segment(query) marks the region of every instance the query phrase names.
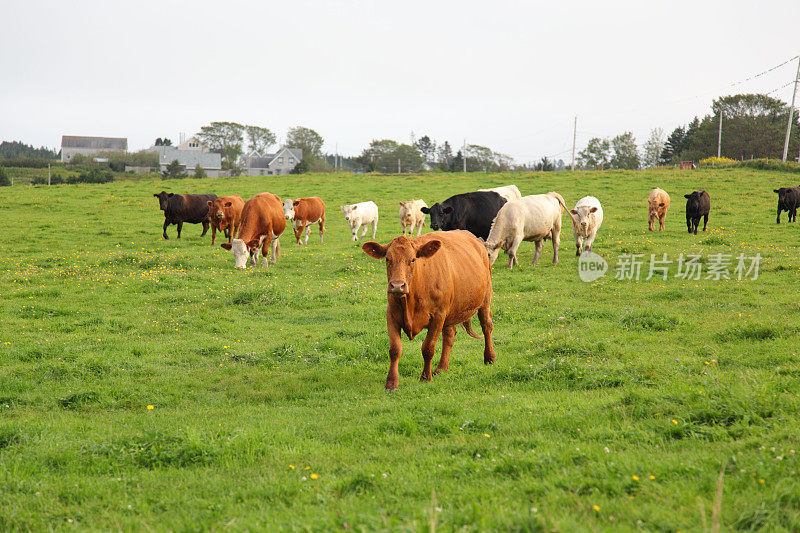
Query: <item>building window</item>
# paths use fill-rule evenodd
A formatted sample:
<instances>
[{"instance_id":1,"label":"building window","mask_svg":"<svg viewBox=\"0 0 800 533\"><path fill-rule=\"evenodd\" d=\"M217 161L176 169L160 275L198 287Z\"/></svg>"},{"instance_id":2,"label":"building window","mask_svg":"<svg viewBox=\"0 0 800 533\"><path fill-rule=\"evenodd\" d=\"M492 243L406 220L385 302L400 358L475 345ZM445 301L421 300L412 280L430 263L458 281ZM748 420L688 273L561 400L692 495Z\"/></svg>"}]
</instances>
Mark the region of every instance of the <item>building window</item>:
<instances>
[{"instance_id":1,"label":"building window","mask_svg":"<svg viewBox=\"0 0 800 533\"><path fill-rule=\"evenodd\" d=\"M294 159L293 158L289 158L289 161L288 159L289 164L293 164L294 163Z\"/></svg>"},{"instance_id":2,"label":"building window","mask_svg":"<svg viewBox=\"0 0 800 533\"><path fill-rule=\"evenodd\" d=\"M283 163L283 157L281 156L282 157L278 157L278 163L281 164Z\"/></svg>"}]
</instances>

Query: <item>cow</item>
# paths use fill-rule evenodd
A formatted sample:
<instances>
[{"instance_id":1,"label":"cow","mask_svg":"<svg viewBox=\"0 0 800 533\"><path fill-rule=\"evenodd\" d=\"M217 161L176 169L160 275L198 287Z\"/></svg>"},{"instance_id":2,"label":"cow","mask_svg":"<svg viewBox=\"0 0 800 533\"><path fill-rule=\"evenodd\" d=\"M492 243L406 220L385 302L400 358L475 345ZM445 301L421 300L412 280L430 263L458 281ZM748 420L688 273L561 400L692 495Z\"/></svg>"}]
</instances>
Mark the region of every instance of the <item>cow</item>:
<instances>
[{"instance_id":1,"label":"cow","mask_svg":"<svg viewBox=\"0 0 800 533\"><path fill-rule=\"evenodd\" d=\"M798 187L782 187L773 191L778 194L777 219L777 224L780 224L780 218L782 210L788 212L789 223L796 221L796 213L799 206L800 208L800 186Z\"/></svg>"},{"instance_id":2,"label":"cow","mask_svg":"<svg viewBox=\"0 0 800 533\"><path fill-rule=\"evenodd\" d=\"M297 244L299 245L308 243L313 224L319 224L320 239L320 243L323 243L323 235L325 231L325 205L322 199L318 197L305 197L307 198L289 199L285 200L283 204L283 209L286 220L291 220ZM305 240L301 242L304 230L306 231Z\"/></svg>"},{"instance_id":3,"label":"cow","mask_svg":"<svg viewBox=\"0 0 800 533\"><path fill-rule=\"evenodd\" d=\"M522 198L521 192L519 190L515 185L509 185L487 189L478 189L478 192L495 192L499 194L509 202Z\"/></svg>"},{"instance_id":4,"label":"cow","mask_svg":"<svg viewBox=\"0 0 800 533\"><path fill-rule=\"evenodd\" d=\"M703 190L698 190L683 196L687 198L686 209L686 219L688 232L697 235L700 218L704 217L704 222L703 230L705 233L710 210L710 198L707 192Z\"/></svg>"},{"instance_id":5,"label":"cow","mask_svg":"<svg viewBox=\"0 0 800 533\"><path fill-rule=\"evenodd\" d=\"M376 234L378 221L378 206L372 201L358 203L340 206L340 208L345 215L345 219L348 223L350 227L352 235L352 241L356 243L359 239L357 233L360 227L363 226L362 239L366 234L369 226L371 226L372 232L372 238L374 239Z\"/></svg>"},{"instance_id":6,"label":"cow","mask_svg":"<svg viewBox=\"0 0 800 533\"><path fill-rule=\"evenodd\" d=\"M405 236L397 237L386 245L367 241L361 248L374 259L385 259L388 279L386 316L389 341L390 365L385 384L386 390L396 390L399 384L398 362L402 352L401 331L411 340L423 329L427 328L427 334L422 344L424 365L420 380L431 382L434 374L448 370L450 353L454 342L457 327L460 323L471 337L480 338L471 327L471 318L477 313L482 328L484 343L484 364L491 364L496 360L492 340L492 313L490 307L492 295L491 269L484 247L470 232L458 230L438 233L431 233L411 239ZM443 339L441 356L437 367L432 373L431 366L436 342L441 333Z\"/></svg>"},{"instance_id":7,"label":"cow","mask_svg":"<svg viewBox=\"0 0 800 533\"><path fill-rule=\"evenodd\" d=\"M211 244L214 245L217 230L222 231L227 238L229 243L237 236L241 220L241 213L245 203L239 195L220 197L213 201L208 200L209 212L209 217L212 233L212 237Z\"/></svg>"},{"instance_id":8,"label":"cow","mask_svg":"<svg viewBox=\"0 0 800 533\"><path fill-rule=\"evenodd\" d=\"M232 251L235 261L235 269L246 269L248 257L254 266L258 264L257 251L260 246L263 259L262 266L268 266L268 254L271 253L270 264L276 264L280 251L279 237L284 231L286 223L281 200L277 195L266 192L255 195L244 204L241 215L241 222L238 238L234 238L231 243L222 243L220 247Z\"/></svg>"},{"instance_id":9,"label":"cow","mask_svg":"<svg viewBox=\"0 0 800 533\"><path fill-rule=\"evenodd\" d=\"M420 199L415 200L400 202L399 217L403 235L408 232L409 236L413 236L414 230L419 237L425 224L425 215L420 209L428 207L426 203Z\"/></svg>"},{"instance_id":10,"label":"cow","mask_svg":"<svg viewBox=\"0 0 800 533\"><path fill-rule=\"evenodd\" d=\"M491 228L492 222L501 208L506 202L505 198L493 191L477 191L452 196L441 203L436 203L429 208L421 208L422 212L430 215L430 227L434 230L447 230L464 229L472 233L478 238L487 239Z\"/></svg>"},{"instance_id":11,"label":"cow","mask_svg":"<svg viewBox=\"0 0 800 533\"><path fill-rule=\"evenodd\" d=\"M665 218L670 206L671 200L667 192L659 188L651 189L648 199L649 208L648 223L648 230L654 231L655 220L659 220L659 231L663 231L665 226Z\"/></svg>"},{"instance_id":12,"label":"cow","mask_svg":"<svg viewBox=\"0 0 800 533\"><path fill-rule=\"evenodd\" d=\"M160 209L164 212L163 238L168 239L166 229L171 224L177 224L177 237L180 238L183 223L202 224L203 230L201 237L205 235L209 227L208 212L209 208L206 202L215 200L217 196L213 194L178 194L162 192L152 195L159 200Z\"/></svg>"},{"instance_id":13,"label":"cow","mask_svg":"<svg viewBox=\"0 0 800 533\"><path fill-rule=\"evenodd\" d=\"M560 242L562 208L567 209L562 196L554 191L546 194L530 195L503 205L493 223L487 239L484 243L490 264L494 264L499 254L499 250L503 249L509 256L509 269L518 264L517 251L523 241L533 241L535 245L535 252L532 265L536 265L543 248L543 241L549 239L553 240L553 264L558 264L558 249Z\"/></svg>"},{"instance_id":14,"label":"cow","mask_svg":"<svg viewBox=\"0 0 800 533\"><path fill-rule=\"evenodd\" d=\"M603 220L603 210L598 198L591 196L587 196L582 198L576 203L575 208L569 211L572 218L573 230L576 246L576 256L580 256L584 250L590 252L592 251L593 243Z\"/></svg>"}]
</instances>

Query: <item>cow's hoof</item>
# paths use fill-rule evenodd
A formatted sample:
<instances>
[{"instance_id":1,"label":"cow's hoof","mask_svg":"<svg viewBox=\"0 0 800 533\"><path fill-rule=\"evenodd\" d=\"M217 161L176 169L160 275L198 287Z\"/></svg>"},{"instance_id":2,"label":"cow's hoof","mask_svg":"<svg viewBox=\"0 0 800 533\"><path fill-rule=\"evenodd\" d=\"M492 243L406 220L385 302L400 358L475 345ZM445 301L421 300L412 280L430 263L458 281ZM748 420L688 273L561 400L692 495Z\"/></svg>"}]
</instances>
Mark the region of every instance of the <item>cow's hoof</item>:
<instances>
[{"instance_id":1,"label":"cow's hoof","mask_svg":"<svg viewBox=\"0 0 800 533\"><path fill-rule=\"evenodd\" d=\"M484 360L484 364L487 365L493 364L495 361L495 357L493 356L490 358L485 357Z\"/></svg>"}]
</instances>

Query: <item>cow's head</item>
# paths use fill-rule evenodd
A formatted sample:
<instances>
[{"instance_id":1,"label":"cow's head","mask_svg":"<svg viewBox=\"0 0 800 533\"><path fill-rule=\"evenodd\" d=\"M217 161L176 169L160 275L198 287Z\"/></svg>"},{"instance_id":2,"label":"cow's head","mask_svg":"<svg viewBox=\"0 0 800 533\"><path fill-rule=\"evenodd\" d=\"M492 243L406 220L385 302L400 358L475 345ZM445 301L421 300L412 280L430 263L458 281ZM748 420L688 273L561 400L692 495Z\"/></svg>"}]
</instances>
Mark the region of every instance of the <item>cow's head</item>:
<instances>
[{"instance_id":1,"label":"cow's head","mask_svg":"<svg viewBox=\"0 0 800 533\"><path fill-rule=\"evenodd\" d=\"M413 209L414 201L406 201L404 202L399 202L400 207L399 214L400 219L402 223L407 225L412 222Z\"/></svg>"},{"instance_id":2,"label":"cow's head","mask_svg":"<svg viewBox=\"0 0 800 533\"><path fill-rule=\"evenodd\" d=\"M684 195L687 200L687 209L690 208L699 209L700 207L701 191L693 191L692 193Z\"/></svg>"},{"instance_id":3,"label":"cow's head","mask_svg":"<svg viewBox=\"0 0 800 533\"><path fill-rule=\"evenodd\" d=\"M246 243L245 241L238 239L233 239L231 243L222 243L221 247L232 252L234 257L236 269L247 269L247 261L249 257L255 267L257 263L257 251L263 239L254 239Z\"/></svg>"},{"instance_id":4,"label":"cow's head","mask_svg":"<svg viewBox=\"0 0 800 533\"><path fill-rule=\"evenodd\" d=\"M358 204L352 204L350 205L344 205L340 207L345 216L345 220L349 222L357 214L357 210Z\"/></svg>"},{"instance_id":5,"label":"cow's head","mask_svg":"<svg viewBox=\"0 0 800 533\"><path fill-rule=\"evenodd\" d=\"M288 199L284 201L283 206L285 217L288 220L293 220L295 216L294 208L300 203L294 200Z\"/></svg>"},{"instance_id":6,"label":"cow's head","mask_svg":"<svg viewBox=\"0 0 800 533\"><path fill-rule=\"evenodd\" d=\"M389 244L384 246L376 242L367 242L362 245L364 252L376 259L386 259L387 276L388 282L387 293L400 296L408 294L410 285L416 266L417 259L430 257L436 253L442 245L440 240L432 240L418 245L405 236L394 238Z\"/></svg>"},{"instance_id":7,"label":"cow's head","mask_svg":"<svg viewBox=\"0 0 800 533\"><path fill-rule=\"evenodd\" d=\"M776 189L772 192L774 192L778 194L779 205L780 203L781 205L785 203L786 197L794 188L790 187L782 187L778 189Z\"/></svg>"},{"instance_id":8,"label":"cow's head","mask_svg":"<svg viewBox=\"0 0 800 533\"><path fill-rule=\"evenodd\" d=\"M665 203L659 199L652 200L648 200L649 204L649 218L652 219L657 218L659 210L665 206Z\"/></svg>"},{"instance_id":9,"label":"cow's head","mask_svg":"<svg viewBox=\"0 0 800 533\"><path fill-rule=\"evenodd\" d=\"M502 246L501 242L499 242L492 244L486 241L481 237L478 238L484 246L485 246L490 263L492 266L496 261L499 255Z\"/></svg>"},{"instance_id":10,"label":"cow's head","mask_svg":"<svg viewBox=\"0 0 800 533\"><path fill-rule=\"evenodd\" d=\"M172 193L168 193L164 191L160 191L162 192L152 195L159 199L160 209L163 211L165 211L168 205L169 198L173 197L175 195Z\"/></svg>"},{"instance_id":11,"label":"cow's head","mask_svg":"<svg viewBox=\"0 0 800 533\"><path fill-rule=\"evenodd\" d=\"M573 216L573 225L585 235L592 221L592 214L596 213L598 209L597 207L583 205L585 206L578 206L574 209L570 210L570 212Z\"/></svg>"},{"instance_id":12,"label":"cow's head","mask_svg":"<svg viewBox=\"0 0 800 533\"><path fill-rule=\"evenodd\" d=\"M445 229L451 226L451 221L453 213L453 206L444 206L438 203L434 203L430 208L425 207L421 208L422 213L430 215L430 226L432 230Z\"/></svg>"}]
</instances>

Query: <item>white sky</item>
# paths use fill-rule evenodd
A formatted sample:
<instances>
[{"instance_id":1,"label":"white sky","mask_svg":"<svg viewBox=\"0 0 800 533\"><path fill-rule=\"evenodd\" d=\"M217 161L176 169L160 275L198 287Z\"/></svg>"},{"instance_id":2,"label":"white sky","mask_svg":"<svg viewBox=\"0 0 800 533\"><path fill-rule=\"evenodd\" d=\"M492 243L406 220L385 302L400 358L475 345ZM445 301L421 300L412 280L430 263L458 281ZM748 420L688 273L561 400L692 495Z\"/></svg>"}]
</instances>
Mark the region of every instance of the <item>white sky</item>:
<instances>
[{"instance_id":1,"label":"white sky","mask_svg":"<svg viewBox=\"0 0 800 533\"><path fill-rule=\"evenodd\" d=\"M800 54L800 0L652 1L551 0L547 2L475 1L305 1L146 2L0 0L0 139L57 147L62 134L128 137L130 151L146 147L161 135L177 141L180 131L190 135L212 120L233 121L270 127L281 139L292 125L315 128L326 140L324 151L356 155L374 138L389 138L408 143L411 131L459 146L464 140L508 153L521 163L556 154L569 162L574 115L578 114L578 149L592 136L611 136L631 129L641 144L654 126L669 130L709 111L711 99L722 94L769 91L793 80L797 62L731 89L732 84ZM792 87L785 87L773 95L789 101Z\"/></svg>"}]
</instances>

